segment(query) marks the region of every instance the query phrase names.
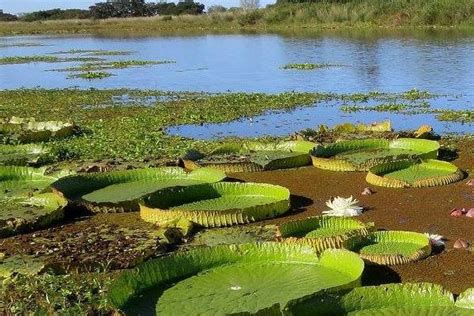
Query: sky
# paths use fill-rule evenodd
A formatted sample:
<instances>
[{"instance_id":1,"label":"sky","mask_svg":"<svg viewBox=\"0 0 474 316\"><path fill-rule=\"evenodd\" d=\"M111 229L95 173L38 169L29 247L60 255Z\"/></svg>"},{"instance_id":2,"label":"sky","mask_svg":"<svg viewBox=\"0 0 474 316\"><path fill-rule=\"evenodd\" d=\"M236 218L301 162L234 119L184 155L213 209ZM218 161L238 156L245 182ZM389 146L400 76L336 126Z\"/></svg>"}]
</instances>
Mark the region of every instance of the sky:
<instances>
[{"instance_id":1,"label":"sky","mask_svg":"<svg viewBox=\"0 0 474 316\"><path fill-rule=\"evenodd\" d=\"M18 14L19 13L56 8L83 8L85 9L97 2L102 2L99 0L0 0L0 8L5 12ZM204 4L208 7L212 5L219 4L226 7L239 6L239 0L196 0L196 2L200 2ZM261 6L276 2L275 0L260 0ZM148 2L159 2L159 0L152 0Z\"/></svg>"}]
</instances>

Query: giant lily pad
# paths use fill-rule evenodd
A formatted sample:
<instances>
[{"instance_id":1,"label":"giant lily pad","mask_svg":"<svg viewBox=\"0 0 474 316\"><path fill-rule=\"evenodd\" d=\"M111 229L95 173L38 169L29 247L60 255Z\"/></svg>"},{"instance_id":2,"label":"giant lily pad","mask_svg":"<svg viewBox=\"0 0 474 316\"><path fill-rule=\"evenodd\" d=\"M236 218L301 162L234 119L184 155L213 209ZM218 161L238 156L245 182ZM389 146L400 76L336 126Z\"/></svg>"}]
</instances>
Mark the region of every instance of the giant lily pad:
<instances>
[{"instance_id":1,"label":"giant lily pad","mask_svg":"<svg viewBox=\"0 0 474 316\"><path fill-rule=\"evenodd\" d=\"M422 158L427 159L436 159L439 147L439 143L435 141L420 139L401 138L396 140L376 139L350 140L317 147L311 152L313 165L319 168L324 169L338 171L365 171L374 166L383 163L404 159Z\"/></svg>"},{"instance_id":2,"label":"giant lily pad","mask_svg":"<svg viewBox=\"0 0 474 316\"><path fill-rule=\"evenodd\" d=\"M0 167L0 236L4 236L48 225L52 222L59 219L63 216L63 209L66 204L65 199L50 193L38 194L59 177L45 174L45 169L37 169L26 167Z\"/></svg>"},{"instance_id":3,"label":"giant lily pad","mask_svg":"<svg viewBox=\"0 0 474 316\"><path fill-rule=\"evenodd\" d=\"M473 289L470 289L460 295L455 302L453 294L447 291L440 286L435 284L425 283L406 283L404 284L386 284L378 286L359 287L348 290L321 294L303 303L291 307L291 312L295 315L389 315L397 316L398 315L473 315L474 311L474 296L472 296Z\"/></svg>"},{"instance_id":4,"label":"giant lily pad","mask_svg":"<svg viewBox=\"0 0 474 316\"><path fill-rule=\"evenodd\" d=\"M430 255L432 250L429 238L425 235L420 233L405 231L378 231L371 234L368 239L367 243L358 248L361 258L370 263L384 265L395 265L402 264L422 259Z\"/></svg>"},{"instance_id":5,"label":"giant lily pad","mask_svg":"<svg viewBox=\"0 0 474 316\"><path fill-rule=\"evenodd\" d=\"M39 165L47 162L48 158L49 149L45 146L33 144L28 144L24 145L0 145L0 165L14 165L18 166L31 165Z\"/></svg>"},{"instance_id":6,"label":"giant lily pad","mask_svg":"<svg viewBox=\"0 0 474 316\"><path fill-rule=\"evenodd\" d=\"M74 123L70 122L51 121L41 122L36 121L34 118L27 118L11 117L0 122L0 133L9 138L21 143L38 142L49 141L47 140L62 138L72 135L76 127Z\"/></svg>"},{"instance_id":7,"label":"giant lily pad","mask_svg":"<svg viewBox=\"0 0 474 316\"><path fill-rule=\"evenodd\" d=\"M229 143L222 146L213 151L209 156L193 155L190 154L181 161L184 167L190 169L195 169L201 167L210 167L219 169L228 172L250 172L290 168L305 166L311 164L311 159L309 155L310 150L314 147L314 143L303 141L287 141L279 143L269 143L249 142L241 144L235 143Z\"/></svg>"},{"instance_id":8,"label":"giant lily pad","mask_svg":"<svg viewBox=\"0 0 474 316\"><path fill-rule=\"evenodd\" d=\"M135 313L140 306L137 301L140 295L150 295L146 300L147 304L156 304L156 315L175 315L177 311L184 315L218 315L240 314L255 315L259 313L278 314L291 302L305 300L323 290L354 286L359 282L364 266L362 260L355 254L345 250L335 249L326 250L319 258L308 247L276 243L225 245L208 248L199 248L146 262L138 266L136 270L125 272L113 283L109 291L111 301L120 309L132 308Z\"/></svg>"},{"instance_id":9,"label":"giant lily pad","mask_svg":"<svg viewBox=\"0 0 474 316\"><path fill-rule=\"evenodd\" d=\"M278 235L284 243L293 243L309 245L319 252L329 248L346 248L350 249L364 241L373 228L373 223L367 224L351 218L341 217L317 216L288 222L278 225Z\"/></svg>"},{"instance_id":10,"label":"giant lily pad","mask_svg":"<svg viewBox=\"0 0 474 316\"><path fill-rule=\"evenodd\" d=\"M146 195L168 187L183 186L220 181L225 178L225 174L217 170L209 169L205 168L188 173L181 168L175 167L164 167L160 168L152 168L98 173L80 174L60 179L52 184L52 187L55 192L76 203L83 205L92 212L116 212L139 211L138 201Z\"/></svg>"},{"instance_id":11,"label":"giant lily pad","mask_svg":"<svg viewBox=\"0 0 474 316\"><path fill-rule=\"evenodd\" d=\"M161 225L183 218L205 227L220 227L247 223L274 217L284 213L289 209L290 192L284 187L266 184L248 183L236 183L223 182L219 183L171 188L167 190L161 190L144 198L144 204L140 205L140 213L143 220Z\"/></svg>"},{"instance_id":12,"label":"giant lily pad","mask_svg":"<svg viewBox=\"0 0 474 316\"><path fill-rule=\"evenodd\" d=\"M449 184L464 179L463 172L453 164L443 161L430 159L428 160L417 160L419 161L407 160L399 161L382 164L370 168L366 178L366 181L374 185L394 188L415 187L429 187Z\"/></svg>"}]
</instances>

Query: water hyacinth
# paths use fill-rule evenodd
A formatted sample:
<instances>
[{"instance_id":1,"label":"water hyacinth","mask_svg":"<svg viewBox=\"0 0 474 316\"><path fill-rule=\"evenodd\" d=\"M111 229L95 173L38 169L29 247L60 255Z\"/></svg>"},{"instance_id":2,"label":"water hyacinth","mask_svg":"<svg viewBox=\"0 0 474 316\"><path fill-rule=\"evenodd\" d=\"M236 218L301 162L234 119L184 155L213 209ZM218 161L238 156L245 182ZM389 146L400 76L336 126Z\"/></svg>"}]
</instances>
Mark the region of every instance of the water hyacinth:
<instances>
[{"instance_id":1,"label":"water hyacinth","mask_svg":"<svg viewBox=\"0 0 474 316\"><path fill-rule=\"evenodd\" d=\"M363 207L356 205L360 202L351 196L347 198L344 198L339 196L335 198L326 202L326 205L331 209L329 210L323 211L323 214L330 216L345 217L350 217L357 216L361 215L363 211Z\"/></svg>"}]
</instances>

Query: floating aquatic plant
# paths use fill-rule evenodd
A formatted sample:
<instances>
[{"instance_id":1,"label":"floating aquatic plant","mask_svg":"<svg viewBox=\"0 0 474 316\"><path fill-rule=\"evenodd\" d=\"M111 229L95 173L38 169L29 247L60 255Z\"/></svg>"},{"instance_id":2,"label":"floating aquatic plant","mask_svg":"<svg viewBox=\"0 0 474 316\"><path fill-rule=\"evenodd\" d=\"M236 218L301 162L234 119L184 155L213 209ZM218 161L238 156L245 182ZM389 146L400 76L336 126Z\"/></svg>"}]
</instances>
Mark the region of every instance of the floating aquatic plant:
<instances>
[{"instance_id":1,"label":"floating aquatic plant","mask_svg":"<svg viewBox=\"0 0 474 316\"><path fill-rule=\"evenodd\" d=\"M22 118L13 116L13 117L0 120L0 135L13 141L22 143L39 142L43 142L55 139L61 139L73 135L79 128L72 122L50 121L38 121L34 118Z\"/></svg>"},{"instance_id":2,"label":"floating aquatic plant","mask_svg":"<svg viewBox=\"0 0 474 316\"><path fill-rule=\"evenodd\" d=\"M215 168L229 172L250 172L298 167L304 166L310 164L311 160L308 152L314 147L313 143L305 141L286 141L275 143L247 142L242 144L236 143L227 143L217 148L207 156L198 153L197 159L193 157L196 153L190 152L181 160L181 164L188 169L194 169L202 166Z\"/></svg>"},{"instance_id":3,"label":"floating aquatic plant","mask_svg":"<svg viewBox=\"0 0 474 316\"><path fill-rule=\"evenodd\" d=\"M384 284L377 286L356 287L352 289L328 292L328 291L314 297L302 303L289 307L289 311L294 315L372 315L449 315L472 315L474 307L474 289L469 289L459 295L455 301L453 294L443 288L439 285L430 283L402 283L400 284Z\"/></svg>"},{"instance_id":4,"label":"floating aquatic plant","mask_svg":"<svg viewBox=\"0 0 474 316\"><path fill-rule=\"evenodd\" d=\"M64 174L47 175L44 168L38 169L27 167L19 167L5 166L0 168L0 236L5 236L41 227L45 227L63 217L63 209L67 203L65 199L50 193L45 193L39 194L51 183Z\"/></svg>"},{"instance_id":5,"label":"floating aquatic plant","mask_svg":"<svg viewBox=\"0 0 474 316\"><path fill-rule=\"evenodd\" d=\"M275 185L252 183L236 183L222 182L218 183L197 185L185 187L176 187L158 191L146 197L140 207L140 216L146 221L160 225L164 225L182 218L205 227L216 227L229 226L237 224L243 224L274 217L285 213L290 207L290 194L287 188Z\"/></svg>"},{"instance_id":6,"label":"floating aquatic plant","mask_svg":"<svg viewBox=\"0 0 474 316\"><path fill-rule=\"evenodd\" d=\"M395 265L402 264L422 259L430 255L432 249L429 237L423 234L405 231L378 231L369 235L368 242L357 249L362 259L370 263L384 265Z\"/></svg>"},{"instance_id":7,"label":"floating aquatic plant","mask_svg":"<svg viewBox=\"0 0 474 316\"><path fill-rule=\"evenodd\" d=\"M377 139L349 140L335 143L324 146L316 146L311 153L313 165L319 168L337 171L364 171L376 165L386 162L390 162L403 159L424 158L436 158L440 144L438 142L429 140L419 139L400 138L395 140Z\"/></svg>"},{"instance_id":8,"label":"floating aquatic plant","mask_svg":"<svg viewBox=\"0 0 474 316\"><path fill-rule=\"evenodd\" d=\"M437 234L433 234L425 233L425 235L429 238L430 242L433 247L443 247L445 246L446 238L441 235Z\"/></svg>"},{"instance_id":9,"label":"floating aquatic plant","mask_svg":"<svg viewBox=\"0 0 474 316\"><path fill-rule=\"evenodd\" d=\"M114 75L108 72L100 71L88 71L88 72L71 75L67 78L80 78L90 80L99 79L103 79L109 77L114 76Z\"/></svg>"},{"instance_id":10,"label":"floating aquatic plant","mask_svg":"<svg viewBox=\"0 0 474 316\"><path fill-rule=\"evenodd\" d=\"M370 168L366 177L366 181L374 185L394 188L415 187L428 187L445 185L462 180L464 176L463 172L454 165L448 162L431 159L426 160L402 160L380 164Z\"/></svg>"},{"instance_id":11,"label":"floating aquatic plant","mask_svg":"<svg viewBox=\"0 0 474 316\"><path fill-rule=\"evenodd\" d=\"M318 252L331 248L344 248L351 249L362 242L367 237L374 227L372 223L367 224L353 219L348 218L320 216L291 221L278 225L278 231L277 235L280 240L286 243L309 245Z\"/></svg>"},{"instance_id":12,"label":"floating aquatic plant","mask_svg":"<svg viewBox=\"0 0 474 316\"><path fill-rule=\"evenodd\" d=\"M18 166L31 165L41 165L46 163L51 160L50 152L49 148L43 145L31 144L25 144L23 145L0 145L0 165L14 165Z\"/></svg>"},{"instance_id":13,"label":"floating aquatic plant","mask_svg":"<svg viewBox=\"0 0 474 316\"><path fill-rule=\"evenodd\" d=\"M145 262L134 270L123 273L110 287L109 296L112 302L119 308L126 311L131 307L135 310L139 308L137 299L141 295L149 293L153 299L147 299L145 305L156 304L156 314L161 315L174 315L176 311L188 315L217 314L239 314L243 313L252 315L262 313L279 314L294 302L301 302L324 290L329 290L343 286L350 287L356 285L363 271L363 262L356 254L340 249L330 249L323 252L319 258L307 247L277 243L225 245L208 248L200 248Z\"/></svg>"},{"instance_id":14,"label":"floating aquatic plant","mask_svg":"<svg viewBox=\"0 0 474 316\"><path fill-rule=\"evenodd\" d=\"M351 196L347 198L344 198L339 196L327 201L326 204L330 209L322 212L324 214L329 216L344 217L350 217L357 216L361 215L363 211L363 207L356 205L360 202Z\"/></svg>"},{"instance_id":15,"label":"floating aquatic plant","mask_svg":"<svg viewBox=\"0 0 474 316\"><path fill-rule=\"evenodd\" d=\"M54 191L72 202L83 206L93 212L118 212L139 211L138 203L141 198L156 191L175 186L183 186L220 181L225 178L225 174L219 171L205 168L188 173L181 168L173 167L163 167L159 168L152 168L116 171L101 173L97 173L79 174L62 178L55 182L51 185Z\"/></svg>"},{"instance_id":16,"label":"floating aquatic plant","mask_svg":"<svg viewBox=\"0 0 474 316\"><path fill-rule=\"evenodd\" d=\"M327 68L332 67L341 67L341 65L330 64L326 64L306 63L291 63L293 64L288 64L281 67L281 69L288 70L311 70Z\"/></svg>"}]
</instances>

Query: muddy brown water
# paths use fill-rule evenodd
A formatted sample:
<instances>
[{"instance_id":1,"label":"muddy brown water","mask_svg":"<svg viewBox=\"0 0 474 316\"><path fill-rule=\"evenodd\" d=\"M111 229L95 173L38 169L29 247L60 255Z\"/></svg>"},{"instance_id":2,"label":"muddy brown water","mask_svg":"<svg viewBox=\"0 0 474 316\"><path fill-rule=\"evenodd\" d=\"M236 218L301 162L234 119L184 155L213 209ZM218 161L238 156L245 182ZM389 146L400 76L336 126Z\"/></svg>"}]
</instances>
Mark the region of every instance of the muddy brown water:
<instances>
[{"instance_id":1,"label":"muddy brown water","mask_svg":"<svg viewBox=\"0 0 474 316\"><path fill-rule=\"evenodd\" d=\"M293 219L303 218L320 214L327 209L325 202L333 196L354 197L369 209L358 218L365 222L375 222L377 229L396 230L404 230L440 234L448 239L444 251L421 261L387 268L370 267L365 276L365 283L398 282L432 282L440 284L450 291L457 293L474 286L474 252L452 248L454 243L460 237L474 243L474 218L456 218L449 215L451 209L458 207L474 208L474 187L466 185L467 179L450 185L428 188L394 189L370 186L365 180L365 172L333 172L310 167L297 169L270 171L261 173L233 174L232 177L249 182L270 183L287 187L294 196L292 205L300 207L286 216L266 221L265 224L276 224ZM459 145L459 156L453 163L464 170L472 170L474 166L472 151L474 147L474 141L471 140ZM368 186L375 190L375 194L367 196L361 195L362 190Z\"/></svg>"},{"instance_id":2,"label":"muddy brown water","mask_svg":"<svg viewBox=\"0 0 474 316\"><path fill-rule=\"evenodd\" d=\"M464 180L454 184L439 187L414 189L392 189L369 186L377 192L369 196L362 196L361 192L367 185L364 172L335 172L322 170L312 167L306 167L297 169L233 174L229 176L240 180L275 184L287 187L291 192L293 209L284 216L274 219L256 223L253 225L276 224L290 220L310 216L319 215L326 209L325 202L333 196L353 196L359 200L361 204L369 209L358 218L366 222L374 222L379 229L425 232L443 235L448 239L445 250L420 261L398 266L385 267L367 266L363 276L363 285L397 282L431 282L436 283L457 294L474 285L474 253L466 250L453 249L454 240L461 238L474 242L474 218L456 218L449 215L451 209L457 207L474 208L474 187L466 185L470 175ZM74 245L77 264L92 260L98 262L115 259L116 267L128 267L127 263L141 261L152 255L147 251L155 247L148 245L143 249L142 243L148 239L142 235L155 230L151 225L140 220L139 213L127 213L123 214L103 214L71 220L51 228L0 240L0 252L4 252L8 255L43 253L50 248L59 250L44 259L69 263L73 254L70 245ZM459 157L453 161L459 167L468 172L474 171L474 139L457 143ZM87 238L77 238L79 233L96 230L104 224L109 241L104 249L104 240L92 246ZM123 238L123 232L120 228L128 230L133 241ZM43 247L38 238L48 241ZM120 255L124 251L130 251L127 256ZM111 257L111 248L116 255ZM48 249L42 249L45 245Z\"/></svg>"}]
</instances>

